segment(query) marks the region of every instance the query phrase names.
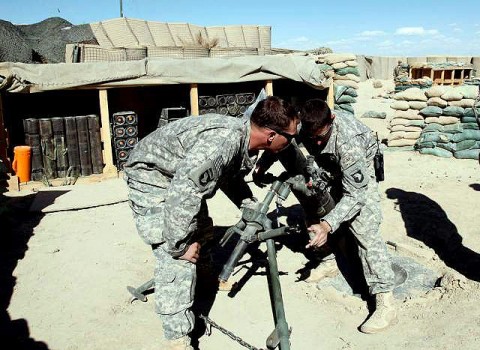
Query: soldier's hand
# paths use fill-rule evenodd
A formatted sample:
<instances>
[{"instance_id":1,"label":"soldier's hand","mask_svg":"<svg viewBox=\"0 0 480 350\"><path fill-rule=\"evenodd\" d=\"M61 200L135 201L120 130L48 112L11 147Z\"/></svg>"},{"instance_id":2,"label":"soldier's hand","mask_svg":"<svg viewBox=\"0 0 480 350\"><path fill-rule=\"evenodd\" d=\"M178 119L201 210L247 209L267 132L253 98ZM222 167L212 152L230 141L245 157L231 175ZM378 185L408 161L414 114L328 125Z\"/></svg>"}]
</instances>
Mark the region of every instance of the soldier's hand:
<instances>
[{"instance_id":1,"label":"soldier's hand","mask_svg":"<svg viewBox=\"0 0 480 350\"><path fill-rule=\"evenodd\" d=\"M256 185L261 188L265 187L264 179L265 177L265 169L264 171L261 167L258 166L253 170L252 175L252 179L255 184Z\"/></svg>"},{"instance_id":2,"label":"soldier's hand","mask_svg":"<svg viewBox=\"0 0 480 350\"><path fill-rule=\"evenodd\" d=\"M306 248L311 248L320 247L326 243L327 241L328 235L331 231L331 227L330 226L326 221L323 221L319 223L310 226L306 229L314 235L309 241L309 242L306 246Z\"/></svg>"},{"instance_id":3,"label":"soldier's hand","mask_svg":"<svg viewBox=\"0 0 480 350\"><path fill-rule=\"evenodd\" d=\"M196 242L193 242L188 248L184 255L180 256L179 259L186 260L190 262L195 263L198 261L201 247L200 243Z\"/></svg>"}]
</instances>

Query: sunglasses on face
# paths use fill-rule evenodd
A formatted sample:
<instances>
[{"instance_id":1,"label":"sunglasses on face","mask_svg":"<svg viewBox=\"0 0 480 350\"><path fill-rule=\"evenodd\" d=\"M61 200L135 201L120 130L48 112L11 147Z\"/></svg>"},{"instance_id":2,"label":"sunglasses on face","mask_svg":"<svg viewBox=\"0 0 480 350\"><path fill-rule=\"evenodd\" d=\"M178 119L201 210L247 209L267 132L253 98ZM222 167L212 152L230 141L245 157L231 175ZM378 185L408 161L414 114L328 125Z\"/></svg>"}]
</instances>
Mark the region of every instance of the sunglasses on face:
<instances>
[{"instance_id":1,"label":"sunglasses on face","mask_svg":"<svg viewBox=\"0 0 480 350\"><path fill-rule=\"evenodd\" d=\"M319 134L315 135L312 135L308 137L311 141L315 142L322 141L328 136L331 130L333 124L329 124L328 127Z\"/></svg>"},{"instance_id":2,"label":"sunglasses on face","mask_svg":"<svg viewBox=\"0 0 480 350\"><path fill-rule=\"evenodd\" d=\"M295 134L290 134L271 126L268 126L266 127L272 130L276 133L286 138L289 145L297 135Z\"/></svg>"}]
</instances>

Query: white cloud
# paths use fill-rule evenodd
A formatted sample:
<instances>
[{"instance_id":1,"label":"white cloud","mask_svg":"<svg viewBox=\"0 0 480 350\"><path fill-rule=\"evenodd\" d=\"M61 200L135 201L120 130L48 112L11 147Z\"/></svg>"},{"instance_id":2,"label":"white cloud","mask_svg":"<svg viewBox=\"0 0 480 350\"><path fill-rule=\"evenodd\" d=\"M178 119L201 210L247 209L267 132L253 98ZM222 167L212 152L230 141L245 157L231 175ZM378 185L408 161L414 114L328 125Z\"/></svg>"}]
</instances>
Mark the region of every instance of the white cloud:
<instances>
[{"instance_id":1,"label":"white cloud","mask_svg":"<svg viewBox=\"0 0 480 350\"><path fill-rule=\"evenodd\" d=\"M384 31L377 30L373 30L371 31L364 31L360 33L357 34L357 36L364 36L369 37L382 36L386 34Z\"/></svg>"},{"instance_id":2,"label":"white cloud","mask_svg":"<svg viewBox=\"0 0 480 350\"><path fill-rule=\"evenodd\" d=\"M397 29L395 32L396 35L433 35L438 34L438 30L434 29L427 30L422 27L402 27Z\"/></svg>"},{"instance_id":3,"label":"white cloud","mask_svg":"<svg viewBox=\"0 0 480 350\"><path fill-rule=\"evenodd\" d=\"M294 38L289 41L293 42L297 42L300 43L309 42L310 40L310 39L304 36L299 37L295 38Z\"/></svg>"}]
</instances>

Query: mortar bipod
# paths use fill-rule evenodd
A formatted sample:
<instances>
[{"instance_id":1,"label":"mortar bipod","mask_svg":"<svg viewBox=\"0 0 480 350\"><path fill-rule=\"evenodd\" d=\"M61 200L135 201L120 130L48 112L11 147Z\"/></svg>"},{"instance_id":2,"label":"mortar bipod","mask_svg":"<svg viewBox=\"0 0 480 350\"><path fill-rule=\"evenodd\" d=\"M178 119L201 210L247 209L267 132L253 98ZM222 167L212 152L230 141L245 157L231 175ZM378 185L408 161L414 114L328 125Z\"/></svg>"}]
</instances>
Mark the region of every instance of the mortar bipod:
<instances>
[{"instance_id":1,"label":"mortar bipod","mask_svg":"<svg viewBox=\"0 0 480 350\"><path fill-rule=\"evenodd\" d=\"M143 284L137 288L132 287L127 285L127 289L133 297L130 299L130 303L133 303L133 301L138 300L145 302L147 301L147 298L145 294L146 291L154 287L154 279L151 279Z\"/></svg>"}]
</instances>

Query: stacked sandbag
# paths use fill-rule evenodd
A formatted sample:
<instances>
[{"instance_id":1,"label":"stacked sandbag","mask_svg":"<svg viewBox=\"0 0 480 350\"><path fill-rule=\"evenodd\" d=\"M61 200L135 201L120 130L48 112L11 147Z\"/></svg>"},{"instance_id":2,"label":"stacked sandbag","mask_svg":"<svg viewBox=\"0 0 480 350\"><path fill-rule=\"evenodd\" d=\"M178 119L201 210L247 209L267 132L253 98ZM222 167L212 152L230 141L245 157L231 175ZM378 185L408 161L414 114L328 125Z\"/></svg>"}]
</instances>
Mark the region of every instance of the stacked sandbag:
<instances>
[{"instance_id":1,"label":"stacked sandbag","mask_svg":"<svg viewBox=\"0 0 480 350\"><path fill-rule=\"evenodd\" d=\"M354 110L352 104L356 102L358 84L360 81L360 75L356 55L350 54L329 53L318 56L317 63L323 64L331 67L333 73L335 100L335 109L347 112L354 115Z\"/></svg>"},{"instance_id":2,"label":"stacked sandbag","mask_svg":"<svg viewBox=\"0 0 480 350\"><path fill-rule=\"evenodd\" d=\"M390 132L387 138L387 143L389 147L393 147L414 146L420 136L425 124L424 117L420 114L420 110L427 106L427 98L422 90L418 88L411 88L398 93L393 96L395 100L390 107L395 110L394 116L390 121L390 125L389 126Z\"/></svg>"},{"instance_id":3,"label":"stacked sandbag","mask_svg":"<svg viewBox=\"0 0 480 350\"><path fill-rule=\"evenodd\" d=\"M478 86L465 85L457 87L435 86L425 91L425 95L427 98L427 106L418 112L424 117L425 126L415 146L420 153L434 155L442 157L450 157L472 159L478 159L480 151L480 130L475 118L474 107L475 99L478 95ZM480 106L477 106L477 111L480 111Z\"/></svg>"}]
</instances>

